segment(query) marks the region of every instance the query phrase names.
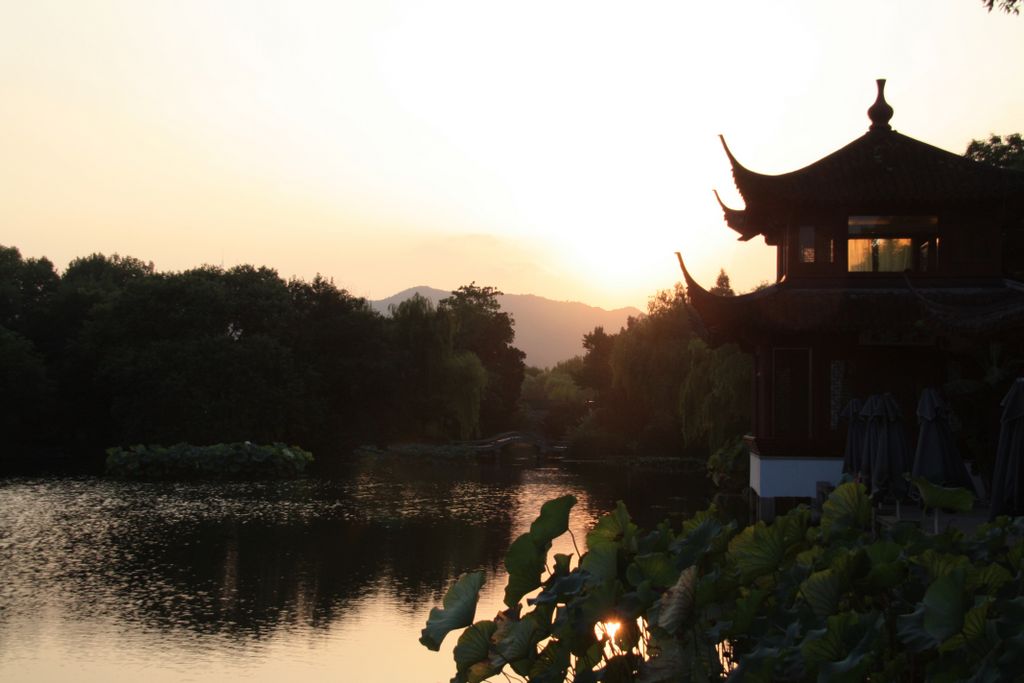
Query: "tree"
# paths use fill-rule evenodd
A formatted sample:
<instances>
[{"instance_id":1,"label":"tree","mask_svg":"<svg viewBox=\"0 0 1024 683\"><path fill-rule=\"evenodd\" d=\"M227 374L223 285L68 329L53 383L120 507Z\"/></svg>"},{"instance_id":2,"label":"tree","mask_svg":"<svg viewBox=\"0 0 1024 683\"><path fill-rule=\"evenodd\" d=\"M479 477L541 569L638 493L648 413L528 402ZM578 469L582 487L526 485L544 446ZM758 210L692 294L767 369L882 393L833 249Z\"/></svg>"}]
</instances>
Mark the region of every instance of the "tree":
<instances>
[{"instance_id":1,"label":"tree","mask_svg":"<svg viewBox=\"0 0 1024 683\"><path fill-rule=\"evenodd\" d=\"M439 301L438 311L450 315L454 323L454 350L472 352L478 357L487 373L487 384L480 407L481 429L488 434L508 427L516 411L525 372L525 353L513 346L515 334L513 318L501 309L498 299L502 292L492 287L479 287L473 282L454 291L451 296Z\"/></svg>"},{"instance_id":2,"label":"tree","mask_svg":"<svg viewBox=\"0 0 1024 683\"><path fill-rule=\"evenodd\" d=\"M107 391L108 413L113 419L108 443L173 443L180 440L203 444L225 441L285 441L292 435L293 424L311 398L306 393L305 374L299 371L291 346L291 325L280 313L290 301L287 286L273 271L243 266L226 271L208 265L180 273L158 274L129 280L120 295L97 312L83 330L81 347L96 363L91 383L95 390Z\"/></svg>"},{"instance_id":3,"label":"tree","mask_svg":"<svg viewBox=\"0 0 1024 683\"><path fill-rule=\"evenodd\" d=\"M66 346L75 342L78 338L84 325L104 309L112 305L130 283L137 282L155 275L154 265L133 257L115 254L109 257L97 252L86 257L79 257L71 261L61 278L55 300L51 331L59 340L56 344Z\"/></svg>"},{"instance_id":4,"label":"tree","mask_svg":"<svg viewBox=\"0 0 1024 683\"><path fill-rule=\"evenodd\" d=\"M62 279L65 284L73 283L79 286L87 286L109 290L121 290L130 281L155 274L154 262L146 262L134 257L115 254L109 257L96 253L89 256L76 258L70 262Z\"/></svg>"},{"instance_id":5,"label":"tree","mask_svg":"<svg viewBox=\"0 0 1024 683\"><path fill-rule=\"evenodd\" d=\"M990 134L988 140L972 140L965 151L965 156L973 160L1010 169L1024 170L1024 138L1019 132L1005 136Z\"/></svg>"},{"instance_id":6,"label":"tree","mask_svg":"<svg viewBox=\"0 0 1024 683\"><path fill-rule=\"evenodd\" d=\"M592 389L580 387L575 378L584 369L584 359L580 355L575 357L558 363L554 368L542 370L535 368L528 368L522 391L522 401L527 408L533 411L533 416L547 437L555 439L563 438L567 429L578 425L585 415L595 394Z\"/></svg>"},{"instance_id":7,"label":"tree","mask_svg":"<svg viewBox=\"0 0 1024 683\"><path fill-rule=\"evenodd\" d=\"M397 384L385 341L385 320L366 301L336 287L332 281L318 275L311 282L295 279L288 282L293 329L287 334L297 363L306 377L306 389L310 397L299 419L297 443L319 450L319 443L331 444L326 448L336 448L337 444L356 439L376 438L394 425L389 402Z\"/></svg>"},{"instance_id":8,"label":"tree","mask_svg":"<svg viewBox=\"0 0 1024 683\"><path fill-rule=\"evenodd\" d=\"M33 338L40 327L40 319L46 312L59 283L59 277L49 259L24 259L17 248L0 246L0 324L12 330Z\"/></svg>"},{"instance_id":9,"label":"tree","mask_svg":"<svg viewBox=\"0 0 1024 683\"><path fill-rule=\"evenodd\" d=\"M612 387L606 398L599 403L599 417L606 426L625 435L643 454L680 454L681 438L676 408L680 383L685 373L687 344L693 333L690 314L681 285L658 293L648 303L648 315L630 320L628 327L617 335L610 356Z\"/></svg>"},{"instance_id":10,"label":"tree","mask_svg":"<svg viewBox=\"0 0 1024 683\"><path fill-rule=\"evenodd\" d=\"M395 414L400 422L399 430L402 436L417 438L471 438L479 435L481 406L488 381L487 371L475 351L455 348L456 322L451 311L434 307L430 301L417 294L392 308L390 331L397 375L395 386Z\"/></svg>"},{"instance_id":11,"label":"tree","mask_svg":"<svg viewBox=\"0 0 1024 683\"><path fill-rule=\"evenodd\" d=\"M733 344L727 344L714 349L709 348L702 340L693 338L687 347L689 364L679 392L679 411L683 438L687 448L706 448L710 454L720 448L732 438L742 434L750 427L751 411L750 384L753 370L751 357Z\"/></svg>"},{"instance_id":12,"label":"tree","mask_svg":"<svg viewBox=\"0 0 1024 683\"><path fill-rule=\"evenodd\" d=\"M1024 172L1024 137L1018 133L1003 136L991 134L987 140L972 140L965 152L965 157L976 161ZM1024 218L1017 216L1015 225L1010 225L1003 231L1002 257L1004 275L1017 280L1024 278Z\"/></svg>"},{"instance_id":13,"label":"tree","mask_svg":"<svg viewBox=\"0 0 1024 683\"><path fill-rule=\"evenodd\" d=\"M25 445L49 436L53 430L50 413L52 397L52 387L48 379L46 365L30 340L0 325L0 386L4 387L0 395L0 429L4 439L3 446L7 448Z\"/></svg>"},{"instance_id":14,"label":"tree","mask_svg":"<svg viewBox=\"0 0 1024 683\"><path fill-rule=\"evenodd\" d=\"M1021 5L1024 4L1024 0L982 0L982 3L987 9L990 12L996 7L1008 14L1018 15Z\"/></svg>"},{"instance_id":15,"label":"tree","mask_svg":"<svg viewBox=\"0 0 1024 683\"><path fill-rule=\"evenodd\" d=\"M615 336L607 334L602 326L596 326L593 331L584 335L582 344L585 351L581 365L572 371L573 378L579 386L592 389L600 397L611 388L611 373L610 358Z\"/></svg>"},{"instance_id":16,"label":"tree","mask_svg":"<svg viewBox=\"0 0 1024 683\"><path fill-rule=\"evenodd\" d=\"M710 293L722 296L734 296L735 292L731 287L730 278L722 267L717 277L715 286L710 289Z\"/></svg>"},{"instance_id":17,"label":"tree","mask_svg":"<svg viewBox=\"0 0 1024 683\"><path fill-rule=\"evenodd\" d=\"M61 281L52 264L47 258L23 258L18 248L0 246L0 385L3 395L0 399L0 427L7 447L54 443L63 432L55 426L55 391L53 365L54 329L60 321L54 312L54 299Z\"/></svg>"}]
</instances>

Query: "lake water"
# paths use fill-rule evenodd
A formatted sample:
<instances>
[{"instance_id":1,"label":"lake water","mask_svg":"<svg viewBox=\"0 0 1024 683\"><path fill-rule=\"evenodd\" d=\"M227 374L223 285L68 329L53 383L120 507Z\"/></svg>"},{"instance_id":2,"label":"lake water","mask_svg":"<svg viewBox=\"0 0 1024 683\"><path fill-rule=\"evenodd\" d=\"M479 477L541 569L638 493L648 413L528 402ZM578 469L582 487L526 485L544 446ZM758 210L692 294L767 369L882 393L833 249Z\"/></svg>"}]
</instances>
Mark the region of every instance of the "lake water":
<instances>
[{"instance_id":1,"label":"lake water","mask_svg":"<svg viewBox=\"0 0 1024 683\"><path fill-rule=\"evenodd\" d=\"M449 635L440 654L428 651L417 642L430 608L439 604L445 590L462 573L483 567L488 575L476 618L489 618L500 609L505 579L502 559L512 539L527 529L544 501L571 492L579 499L569 522L582 551L586 528L622 498L640 523L650 524L707 506L711 485L700 476L599 467L416 463L405 460L365 460L329 477L270 483L135 483L92 477L0 478L0 680L5 681L374 681L429 683L448 681L455 669L450 654L458 634ZM575 552L569 535L555 542L557 552Z\"/></svg>"}]
</instances>

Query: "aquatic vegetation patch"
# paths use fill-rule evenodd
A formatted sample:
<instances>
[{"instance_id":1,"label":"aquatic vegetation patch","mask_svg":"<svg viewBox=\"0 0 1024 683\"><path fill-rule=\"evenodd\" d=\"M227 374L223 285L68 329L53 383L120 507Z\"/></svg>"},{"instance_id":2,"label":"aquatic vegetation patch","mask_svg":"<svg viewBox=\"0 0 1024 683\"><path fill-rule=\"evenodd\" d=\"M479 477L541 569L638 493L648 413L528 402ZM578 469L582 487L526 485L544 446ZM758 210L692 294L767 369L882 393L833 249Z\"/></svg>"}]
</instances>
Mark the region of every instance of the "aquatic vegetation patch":
<instances>
[{"instance_id":1,"label":"aquatic vegetation patch","mask_svg":"<svg viewBox=\"0 0 1024 683\"><path fill-rule=\"evenodd\" d=\"M125 448L114 447L107 450L106 471L108 475L132 479L268 479L296 477L304 473L314 460L311 453L300 448L279 443L259 445L247 441L203 446L181 443L170 446L148 445L136 445Z\"/></svg>"}]
</instances>

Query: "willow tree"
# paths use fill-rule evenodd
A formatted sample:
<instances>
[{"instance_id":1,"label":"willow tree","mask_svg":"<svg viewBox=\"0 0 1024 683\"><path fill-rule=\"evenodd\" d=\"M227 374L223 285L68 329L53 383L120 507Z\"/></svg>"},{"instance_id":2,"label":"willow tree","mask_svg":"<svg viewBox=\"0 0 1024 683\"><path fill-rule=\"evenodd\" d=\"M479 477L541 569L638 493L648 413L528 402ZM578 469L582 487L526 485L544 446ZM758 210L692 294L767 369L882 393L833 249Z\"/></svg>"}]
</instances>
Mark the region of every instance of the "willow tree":
<instances>
[{"instance_id":1,"label":"willow tree","mask_svg":"<svg viewBox=\"0 0 1024 683\"><path fill-rule=\"evenodd\" d=\"M417 295L393 307L391 314L391 340L396 356L396 418L405 425L406 436L437 438L470 438L479 435L481 409L489 379L488 374L480 359L474 352L455 347L457 320L449 309L436 308L426 299Z\"/></svg>"},{"instance_id":2,"label":"willow tree","mask_svg":"<svg viewBox=\"0 0 1024 683\"><path fill-rule=\"evenodd\" d=\"M510 314L502 310L498 299L502 292L490 286L480 287L473 283L460 287L438 303L438 311L449 316L453 323L453 344L455 350L471 352L476 355L486 372L487 380L480 407L481 430L488 433L507 428L516 412L525 371L525 353L513 345L515 336L514 320Z\"/></svg>"}]
</instances>

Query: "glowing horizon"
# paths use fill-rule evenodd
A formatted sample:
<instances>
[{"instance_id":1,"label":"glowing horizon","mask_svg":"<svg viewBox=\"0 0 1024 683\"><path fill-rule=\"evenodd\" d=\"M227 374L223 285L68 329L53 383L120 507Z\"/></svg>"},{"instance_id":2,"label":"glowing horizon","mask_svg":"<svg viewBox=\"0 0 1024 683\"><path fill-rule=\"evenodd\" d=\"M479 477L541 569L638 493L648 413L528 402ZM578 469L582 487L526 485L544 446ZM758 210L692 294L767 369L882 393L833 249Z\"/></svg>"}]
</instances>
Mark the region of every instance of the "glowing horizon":
<instances>
[{"instance_id":1,"label":"glowing horizon","mask_svg":"<svg viewBox=\"0 0 1024 683\"><path fill-rule=\"evenodd\" d=\"M885 77L896 130L959 154L972 138L1021 131L1024 97L1011 69L1024 58L1024 18L991 13L971 0L860 3L855 9L801 1L708 8L659 1L631 8L576 2L496 6L460 0L426 4L361 0L253 6L243 2L7 3L0 31L5 106L0 109L0 211L5 229L1 242L34 257L47 256L62 270L72 258L96 252L136 256L163 270L244 263L274 267L284 277L322 274L357 295L379 300L416 284L451 290L468 282L611 308L637 306L681 278L672 252L681 250L696 277L709 285L723 266L741 291L774 277L774 251L758 239L742 245L725 225L711 189L741 207L717 134L724 133L738 159L752 169L773 174L800 168L864 133L876 77Z\"/></svg>"}]
</instances>

